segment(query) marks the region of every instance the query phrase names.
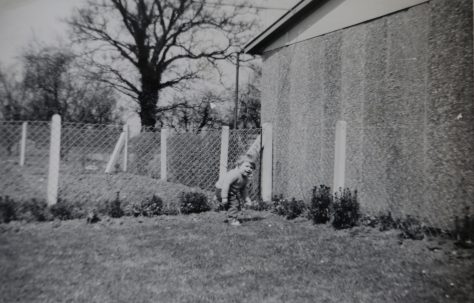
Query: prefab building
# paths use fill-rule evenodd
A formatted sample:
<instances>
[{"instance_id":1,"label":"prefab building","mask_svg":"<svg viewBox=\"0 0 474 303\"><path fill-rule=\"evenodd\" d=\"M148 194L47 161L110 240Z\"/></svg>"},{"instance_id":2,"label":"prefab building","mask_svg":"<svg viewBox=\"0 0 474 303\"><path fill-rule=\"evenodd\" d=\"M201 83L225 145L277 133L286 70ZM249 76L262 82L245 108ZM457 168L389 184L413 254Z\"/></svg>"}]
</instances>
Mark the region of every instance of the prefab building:
<instances>
[{"instance_id":1,"label":"prefab building","mask_svg":"<svg viewBox=\"0 0 474 303\"><path fill-rule=\"evenodd\" d=\"M454 218L474 209L474 113L473 90L473 0L303 0L248 44L245 49L246 53L263 55L262 96L262 123L271 123L273 128L273 193L309 200L312 187L322 184L332 186L334 177L335 137L337 121L346 121L344 186L357 190L362 209L366 212L373 213L390 211L395 216L415 216L434 226L452 228Z\"/></svg>"}]
</instances>

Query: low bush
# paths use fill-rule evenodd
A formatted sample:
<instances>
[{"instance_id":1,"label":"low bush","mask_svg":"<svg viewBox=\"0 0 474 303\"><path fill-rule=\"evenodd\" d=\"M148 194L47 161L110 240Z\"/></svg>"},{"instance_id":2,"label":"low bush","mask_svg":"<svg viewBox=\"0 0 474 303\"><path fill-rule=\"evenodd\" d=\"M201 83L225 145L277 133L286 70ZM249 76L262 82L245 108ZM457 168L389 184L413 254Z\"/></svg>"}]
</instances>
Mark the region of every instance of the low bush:
<instances>
[{"instance_id":1,"label":"low bush","mask_svg":"<svg viewBox=\"0 0 474 303\"><path fill-rule=\"evenodd\" d=\"M357 200L357 191L352 192L347 188L340 191L334 195L333 210L333 219L332 223L333 227L337 229L341 229L350 228L356 226L359 220L360 216L360 208L359 203Z\"/></svg>"},{"instance_id":2,"label":"low bush","mask_svg":"<svg viewBox=\"0 0 474 303\"><path fill-rule=\"evenodd\" d=\"M460 219L457 215L455 218L455 222L454 237L458 242L462 246L472 246L472 242L474 242L474 217L470 217L470 208L466 207L464 211L464 218Z\"/></svg>"},{"instance_id":3,"label":"low bush","mask_svg":"<svg viewBox=\"0 0 474 303\"><path fill-rule=\"evenodd\" d=\"M424 237L423 227L419 220L410 216L408 216L403 220L399 220L398 224L397 225L401 232L400 237L403 239L422 240Z\"/></svg>"},{"instance_id":4,"label":"low bush","mask_svg":"<svg viewBox=\"0 0 474 303\"><path fill-rule=\"evenodd\" d=\"M7 196L3 197L0 197L0 223L8 223L16 219L16 205L15 201L14 201Z\"/></svg>"},{"instance_id":5,"label":"low bush","mask_svg":"<svg viewBox=\"0 0 474 303\"><path fill-rule=\"evenodd\" d=\"M182 192L179 197L180 203L180 212L184 214L197 213L208 211L211 209L206 196L202 193L198 192Z\"/></svg>"},{"instance_id":6,"label":"low bush","mask_svg":"<svg viewBox=\"0 0 474 303\"><path fill-rule=\"evenodd\" d=\"M381 231L385 231L398 228L398 224L400 224L395 220L394 220L390 212L387 213L381 213L378 215L364 215L360 220L360 224L364 226L372 227L373 228L377 228Z\"/></svg>"},{"instance_id":7,"label":"low bush","mask_svg":"<svg viewBox=\"0 0 474 303\"><path fill-rule=\"evenodd\" d=\"M272 204L265 202L262 200L258 200L253 203L254 204L249 205L245 205L245 208L248 209L256 211L266 211L271 209L272 208Z\"/></svg>"},{"instance_id":8,"label":"low bush","mask_svg":"<svg viewBox=\"0 0 474 303\"><path fill-rule=\"evenodd\" d=\"M105 214L113 218L119 218L123 216L124 215L124 211L122 208L120 198L120 192L117 192L116 199L112 201L107 201L105 204L105 209L103 210Z\"/></svg>"},{"instance_id":9,"label":"low bush","mask_svg":"<svg viewBox=\"0 0 474 303\"><path fill-rule=\"evenodd\" d=\"M17 214L17 219L29 222L38 221L42 222L43 221L48 221L52 219L52 215L47 205L46 201L40 201L33 199L18 203Z\"/></svg>"},{"instance_id":10,"label":"low bush","mask_svg":"<svg viewBox=\"0 0 474 303\"><path fill-rule=\"evenodd\" d=\"M178 215L180 211L179 208L173 205L166 205L163 207L162 214L165 215L171 216Z\"/></svg>"},{"instance_id":11,"label":"low bush","mask_svg":"<svg viewBox=\"0 0 474 303\"><path fill-rule=\"evenodd\" d=\"M163 202L161 198L155 195L152 196L152 197L144 199L144 200L137 204L133 204L132 208L134 217L139 215L149 217L161 215L163 212Z\"/></svg>"},{"instance_id":12,"label":"low bush","mask_svg":"<svg viewBox=\"0 0 474 303\"><path fill-rule=\"evenodd\" d=\"M74 219L71 206L64 202L65 201L57 200L59 201L55 204L49 207L49 209L52 215L52 217L61 220L69 220Z\"/></svg>"},{"instance_id":13,"label":"low bush","mask_svg":"<svg viewBox=\"0 0 474 303\"><path fill-rule=\"evenodd\" d=\"M324 185L320 185L320 187L314 187L312 193L311 203L309 209L308 216L311 221L315 224L324 224L330 221L331 217L332 197L331 188Z\"/></svg>"},{"instance_id":14,"label":"low bush","mask_svg":"<svg viewBox=\"0 0 474 303\"><path fill-rule=\"evenodd\" d=\"M125 208L124 213L127 216L132 216L137 217L141 215L141 203L139 202L134 202L130 204Z\"/></svg>"},{"instance_id":15,"label":"low bush","mask_svg":"<svg viewBox=\"0 0 474 303\"><path fill-rule=\"evenodd\" d=\"M290 200L285 199L280 194L280 197L275 196L273 202L273 212L290 220L298 217L302 215L307 209L307 207L304 201L293 198Z\"/></svg>"},{"instance_id":16,"label":"low bush","mask_svg":"<svg viewBox=\"0 0 474 303\"><path fill-rule=\"evenodd\" d=\"M381 214L378 218L378 223L380 232L381 231L385 231L398 228L398 224L396 220L392 217L391 212L386 213L388 214Z\"/></svg>"}]
</instances>

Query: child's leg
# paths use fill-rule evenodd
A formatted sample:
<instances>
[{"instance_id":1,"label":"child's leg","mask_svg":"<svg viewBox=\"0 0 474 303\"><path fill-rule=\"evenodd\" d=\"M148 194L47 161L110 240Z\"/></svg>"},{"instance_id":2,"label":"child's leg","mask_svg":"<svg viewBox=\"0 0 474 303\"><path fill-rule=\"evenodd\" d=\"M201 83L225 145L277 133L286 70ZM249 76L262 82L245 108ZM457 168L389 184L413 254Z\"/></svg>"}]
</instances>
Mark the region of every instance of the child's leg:
<instances>
[{"instance_id":1,"label":"child's leg","mask_svg":"<svg viewBox=\"0 0 474 303\"><path fill-rule=\"evenodd\" d=\"M217 201L217 210L228 210L229 206L229 203L224 204L222 200L222 190L220 188L216 188L215 193L215 197Z\"/></svg>"},{"instance_id":2,"label":"child's leg","mask_svg":"<svg viewBox=\"0 0 474 303\"><path fill-rule=\"evenodd\" d=\"M230 196L229 199L229 201L230 207L228 211L228 215L229 219L238 219L238 217L241 207L240 199L239 198L234 196Z\"/></svg>"},{"instance_id":3,"label":"child's leg","mask_svg":"<svg viewBox=\"0 0 474 303\"><path fill-rule=\"evenodd\" d=\"M215 194L215 196L218 202L221 203L222 203L222 194L221 196L222 191L221 189L216 187Z\"/></svg>"}]
</instances>

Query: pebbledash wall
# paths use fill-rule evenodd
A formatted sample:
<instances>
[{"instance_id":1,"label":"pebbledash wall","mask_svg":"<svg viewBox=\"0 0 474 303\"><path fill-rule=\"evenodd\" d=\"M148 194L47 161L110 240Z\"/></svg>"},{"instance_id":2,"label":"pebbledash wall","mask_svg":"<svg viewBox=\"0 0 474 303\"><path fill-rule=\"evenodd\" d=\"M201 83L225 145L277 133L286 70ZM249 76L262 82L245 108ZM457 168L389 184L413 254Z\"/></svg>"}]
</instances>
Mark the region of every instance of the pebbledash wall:
<instances>
[{"instance_id":1,"label":"pebbledash wall","mask_svg":"<svg viewBox=\"0 0 474 303\"><path fill-rule=\"evenodd\" d=\"M358 190L362 208L367 212L390 211L397 216L415 215L433 225L451 228L454 215L462 215L466 206L474 207L474 114L473 91L473 3L466 0L432 0L379 18L263 53L262 121L273 123L274 146L273 165L273 194L309 199L311 187L321 184L332 185L333 176L335 125L338 120L347 121L346 186Z\"/></svg>"}]
</instances>

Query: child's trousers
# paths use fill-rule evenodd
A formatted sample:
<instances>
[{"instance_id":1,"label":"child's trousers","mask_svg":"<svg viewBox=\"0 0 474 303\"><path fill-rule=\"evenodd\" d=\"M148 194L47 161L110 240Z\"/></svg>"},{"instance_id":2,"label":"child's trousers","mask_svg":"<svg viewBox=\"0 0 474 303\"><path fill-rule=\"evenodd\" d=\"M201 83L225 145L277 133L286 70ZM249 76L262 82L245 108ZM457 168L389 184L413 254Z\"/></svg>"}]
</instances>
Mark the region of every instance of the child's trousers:
<instances>
[{"instance_id":1,"label":"child's trousers","mask_svg":"<svg viewBox=\"0 0 474 303\"><path fill-rule=\"evenodd\" d=\"M233 219L237 219L240 211L241 211L241 198L236 195L232 193L230 193L228 198L228 202L226 206L225 204L224 207L227 211L228 213L228 217ZM222 203L222 191L220 188L216 188L216 196L218 200L218 201Z\"/></svg>"}]
</instances>

